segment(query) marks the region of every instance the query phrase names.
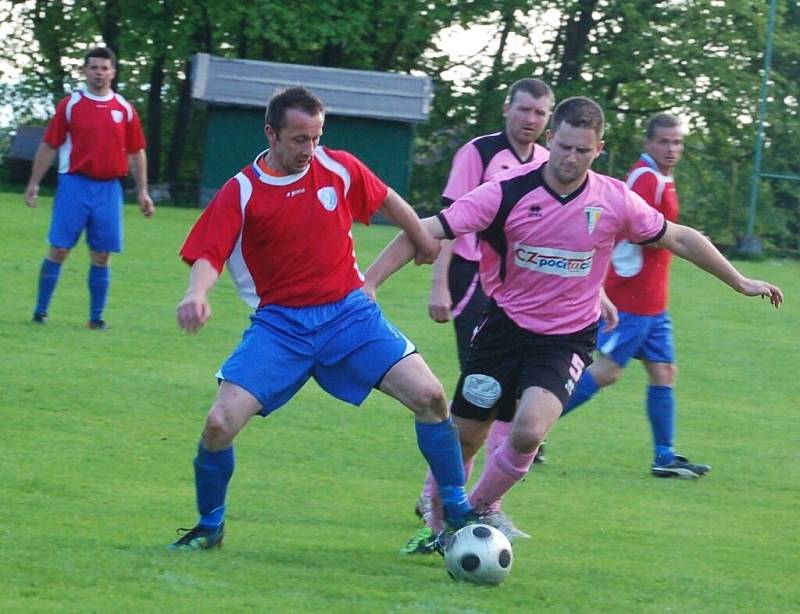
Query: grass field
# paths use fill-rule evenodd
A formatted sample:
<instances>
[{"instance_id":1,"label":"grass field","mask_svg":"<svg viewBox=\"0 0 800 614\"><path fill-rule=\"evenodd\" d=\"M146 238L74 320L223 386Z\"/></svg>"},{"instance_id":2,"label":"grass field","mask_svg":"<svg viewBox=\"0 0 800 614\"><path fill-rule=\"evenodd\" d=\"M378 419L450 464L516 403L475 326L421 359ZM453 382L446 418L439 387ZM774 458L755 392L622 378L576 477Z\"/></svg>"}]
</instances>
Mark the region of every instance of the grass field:
<instances>
[{"instance_id":1,"label":"grass field","mask_svg":"<svg viewBox=\"0 0 800 614\"><path fill-rule=\"evenodd\" d=\"M197 337L185 336L175 327L174 310L184 291L188 271L176 254L196 211L162 208L151 221L126 206L126 252L115 259L106 333L87 330L86 253L82 244L66 263L46 327L29 322L50 210L47 198L38 210L25 208L20 195L0 195L1 350L3 379L0 469L0 612L81 612L432 612L800 612L800 453L798 351L800 330L800 263L784 261L739 264L746 274L770 279L784 288L788 302L777 312L760 300L743 298L681 261L674 269L672 308L680 357L678 450L714 466L711 476L699 482L659 480L649 477L650 435L644 412L642 371L634 364L622 382L559 424L549 438L549 464L538 467L506 497L506 511L535 538L517 545L511 577L497 589L451 583L438 556L411 560L397 557L397 549L418 526L411 511L425 470L413 434L411 414L377 392L359 409L328 398L312 384L269 420L255 420L237 440L237 469L230 488L226 547L210 553L173 553L166 550L176 527L195 524L192 460L203 419L216 388L213 374L247 325L247 311L225 276L212 294L213 320ZM451 327L434 324L425 316L429 270L410 267L388 282L379 296L388 314L415 342L451 392L457 376ZM388 227L356 229L361 264L365 266L394 233Z\"/></svg>"}]
</instances>

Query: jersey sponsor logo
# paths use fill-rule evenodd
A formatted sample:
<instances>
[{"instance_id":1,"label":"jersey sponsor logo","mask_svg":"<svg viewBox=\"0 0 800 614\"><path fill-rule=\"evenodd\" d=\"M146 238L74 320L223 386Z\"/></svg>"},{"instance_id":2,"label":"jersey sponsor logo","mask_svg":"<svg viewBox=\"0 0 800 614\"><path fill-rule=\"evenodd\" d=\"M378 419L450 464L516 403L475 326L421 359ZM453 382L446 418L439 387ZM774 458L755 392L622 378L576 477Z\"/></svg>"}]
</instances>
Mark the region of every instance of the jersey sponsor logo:
<instances>
[{"instance_id":1,"label":"jersey sponsor logo","mask_svg":"<svg viewBox=\"0 0 800 614\"><path fill-rule=\"evenodd\" d=\"M603 211L601 207L593 206L586 206L584 210L587 220L587 229L590 236L594 231L600 218Z\"/></svg>"},{"instance_id":2,"label":"jersey sponsor logo","mask_svg":"<svg viewBox=\"0 0 800 614\"><path fill-rule=\"evenodd\" d=\"M502 393L502 388L499 382L491 376L483 374L471 374L465 377L462 389L462 394L465 400L478 407L485 409L491 409L499 399Z\"/></svg>"},{"instance_id":3,"label":"jersey sponsor logo","mask_svg":"<svg viewBox=\"0 0 800 614\"><path fill-rule=\"evenodd\" d=\"M564 277L586 277L591 273L594 250L586 252L571 251L544 247L535 247L517 243L514 249L514 262L518 267L525 268L542 273Z\"/></svg>"},{"instance_id":4,"label":"jersey sponsor logo","mask_svg":"<svg viewBox=\"0 0 800 614\"><path fill-rule=\"evenodd\" d=\"M115 123L120 123L123 119L123 113L120 111L115 109L110 112L112 113L111 114L112 118Z\"/></svg>"},{"instance_id":5,"label":"jersey sponsor logo","mask_svg":"<svg viewBox=\"0 0 800 614\"><path fill-rule=\"evenodd\" d=\"M329 186L321 188L317 191L317 195L320 202L327 211L331 211L335 210L338 204L338 197L335 188Z\"/></svg>"},{"instance_id":6,"label":"jersey sponsor logo","mask_svg":"<svg viewBox=\"0 0 800 614\"><path fill-rule=\"evenodd\" d=\"M292 190L288 192L287 191L286 197L289 198L303 193L307 190L304 188L299 188L301 189Z\"/></svg>"}]
</instances>

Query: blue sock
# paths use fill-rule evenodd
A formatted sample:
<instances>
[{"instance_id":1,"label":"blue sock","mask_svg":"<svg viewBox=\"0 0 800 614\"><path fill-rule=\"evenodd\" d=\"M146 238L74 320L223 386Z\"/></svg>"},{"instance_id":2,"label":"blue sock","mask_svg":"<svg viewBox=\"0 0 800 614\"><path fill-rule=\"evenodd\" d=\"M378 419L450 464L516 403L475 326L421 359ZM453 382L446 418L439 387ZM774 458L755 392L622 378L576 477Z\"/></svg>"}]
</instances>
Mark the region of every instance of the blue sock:
<instances>
[{"instance_id":1,"label":"blue sock","mask_svg":"<svg viewBox=\"0 0 800 614\"><path fill-rule=\"evenodd\" d=\"M220 525L224 519L227 487L233 472L235 463L233 445L221 451L213 452L209 451L199 444L196 458L194 459L195 477L198 510L200 514L199 524L208 527L215 527Z\"/></svg>"},{"instance_id":2,"label":"blue sock","mask_svg":"<svg viewBox=\"0 0 800 614\"><path fill-rule=\"evenodd\" d=\"M576 388L562 411L561 417L569 413L574 409L592 398L598 392L599 387L591 372L587 369L583 374L577 384Z\"/></svg>"},{"instance_id":3,"label":"blue sock","mask_svg":"<svg viewBox=\"0 0 800 614\"><path fill-rule=\"evenodd\" d=\"M673 388L669 386L652 386L647 387L647 411L653 436L655 451L655 464L668 464L674 460L674 453L673 444L675 432L675 401Z\"/></svg>"},{"instance_id":4,"label":"blue sock","mask_svg":"<svg viewBox=\"0 0 800 614\"><path fill-rule=\"evenodd\" d=\"M90 267L88 277L88 285L90 296L90 320L94 321L101 320L106 303L110 282L110 267L104 266L99 266L92 264Z\"/></svg>"},{"instance_id":5,"label":"blue sock","mask_svg":"<svg viewBox=\"0 0 800 614\"><path fill-rule=\"evenodd\" d=\"M42 262L39 275L38 286L37 301L35 309L35 313L47 313L51 299L59 279L61 268L61 263L52 261L46 258Z\"/></svg>"},{"instance_id":6,"label":"blue sock","mask_svg":"<svg viewBox=\"0 0 800 614\"><path fill-rule=\"evenodd\" d=\"M462 455L457 429L449 416L448 419L439 423L430 424L415 422L418 445L429 466L438 486L444 509L446 519L459 518L470 512L471 508L464 488L465 478Z\"/></svg>"}]
</instances>

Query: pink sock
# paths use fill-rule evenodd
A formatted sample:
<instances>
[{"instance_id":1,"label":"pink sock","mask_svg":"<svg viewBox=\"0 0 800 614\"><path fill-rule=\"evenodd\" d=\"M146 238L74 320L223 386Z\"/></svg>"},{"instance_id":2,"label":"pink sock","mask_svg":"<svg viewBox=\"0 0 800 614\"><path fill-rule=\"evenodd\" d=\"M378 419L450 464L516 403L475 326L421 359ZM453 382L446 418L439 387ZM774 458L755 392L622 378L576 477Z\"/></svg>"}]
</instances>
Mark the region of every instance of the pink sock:
<instances>
[{"instance_id":1,"label":"pink sock","mask_svg":"<svg viewBox=\"0 0 800 614\"><path fill-rule=\"evenodd\" d=\"M508 437L512 426L511 422L506 422L495 420L493 423L486 442L487 459ZM486 511L489 512L500 512L502 504L502 496L492 504Z\"/></svg>"},{"instance_id":2,"label":"pink sock","mask_svg":"<svg viewBox=\"0 0 800 614\"><path fill-rule=\"evenodd\" d=\"M429 492L431 499L431 507L429 511L425 513L424 519L426 524L436 533L440 532L444 528L443 523L443 508L435 480L429 470L423 492ZM464 461L465 477L465 482L469 481L474 464L474 458Z\"/></svg>"},{"instance_id":3,"label":"pink sock","mask_svg":"<svg viewBox=\"0 0 800 614\"><path fill-rule=\"evenodd\" d=\"M487 456L492 454L509 436L511 429L512 423L495 420L492 425L491 429L487 438L486 443Z\"/></svg>"},{"instance_id":4,"label":"pink sock","mask_svg":"<svg viewBox=\"0 0 800 614\"><path fill-rule=\"evenodd\" d=\"M535 451L529 454L516 452L512 447L508 437L487 459L483 472L478 482L469 494L469 500L473 507L479 511L486 511L520 480L527 474L535 456Z\"/></svg>"}]
</instances>

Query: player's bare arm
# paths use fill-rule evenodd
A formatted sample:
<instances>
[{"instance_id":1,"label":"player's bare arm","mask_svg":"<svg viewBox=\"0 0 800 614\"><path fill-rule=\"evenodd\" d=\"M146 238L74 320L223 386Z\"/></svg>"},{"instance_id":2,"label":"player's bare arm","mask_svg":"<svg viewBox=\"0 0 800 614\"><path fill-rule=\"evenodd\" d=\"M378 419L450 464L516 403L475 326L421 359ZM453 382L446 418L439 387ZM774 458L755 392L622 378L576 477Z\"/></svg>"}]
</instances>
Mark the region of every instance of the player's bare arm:
<instances>
[{"instance_id":1,"label":"player's bare arm","mask_svg":"<svg viewBox=\"0 0 800 614\"><path fill-rule=\"evenodd\" d=\"M38 206L37 200L40 183L55 159L57 154L57 150L47 143L42 142L37 149L33 162L31 174L25 192L25 201L28 206L34 208Z\"/></svg>"},{"instance_id":2,"label":"player's bare arm","mask_svg":"<svg viewBox=\"0 0 800 614\"><path fill-rule=\"evenodd\" d=\"M450 292L448 280L448 273L453 253L453 241L443 240L441 244L441 250L432 267L431 284L428 307L429 317L437 323L446 323L451 319L452 299Z\"/></svg>"},{"instance_id":3,"label":"player's bare arm","mask_svg":"<svg viewBox=\"0 0 800 614\"><path fill-rule=\"evenodd\" d=\"M783 301L783 294L780 288L765 281L746 278L720 253L708 239L699 232L690 227L668 222L666 232L655 245L669 249L677 255L689 261L718 278L736 291L747 296L759 296L769 298L771 304L777 308Z\"/></svg>"},{"instance_id":4,"label":"player's bare arm","mask_svg":"<svg viewBox=\"0 0 800 614\"><path fill-rule=\"evenodd\" d=\"M137 197L142 213L145 217L151 217L155 211L155 207L148 190L147 171L147 162L146 153L143 149L128 155L129 164L137 189Z\"/></svg>"},{"instance_id":5,"label":"player's bare arm","mask_svg":"<svg viewBox=\"0 0 800 614\"><path fill-rule=\"evenodd\" d=\"M373 292L390 276L414 258L416 249L405 231L397 235L387 246L365 272L365 288ZM445 238L444 229L437 217L429 217L420 221L423 228L437 240Z\"/></svg>"},{"instance_id":6,"label":"player's bare arm","mask_svg":"<svg viewBox=\"0 0 800 614\"><path fill-rule=\"evenodd\" d=\"M608 297L604 289L601 288L600 293L600 302L601 316L605 325L604 331L609 332L616 328L619 323L619 313L617 307Z\"/></svg>"},{"instance_id":7,"label":"player's bare arm","mask_svg":"<svg viewBox=\"0 0 800 614\"><path fill-rule=\"evenodd\" d=\"M177 307L177 320L180 327L191 334L196 333L211 318L211 308L208 299L208 293L213 287L219 277L219 273L209 261L201 258L196 261L192 266L188 288L184 297Z\"/></svg>"},{"instance_id":8,"label":"player's bare arm","mask_svg":"<svg viewBox=\"0 0 800 614\"><path fill-rule=\"evenodd\" d=\"M407 235L415 248L415 264L429 264L434 262L439 253L440 247L439 241L434 239L422 225L416 213L410 205L389 187L386 198L380 210L390 221L402 229Z\"/></svg>"}]
</instances>

